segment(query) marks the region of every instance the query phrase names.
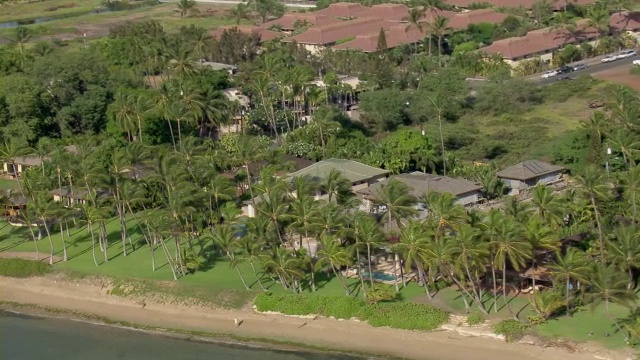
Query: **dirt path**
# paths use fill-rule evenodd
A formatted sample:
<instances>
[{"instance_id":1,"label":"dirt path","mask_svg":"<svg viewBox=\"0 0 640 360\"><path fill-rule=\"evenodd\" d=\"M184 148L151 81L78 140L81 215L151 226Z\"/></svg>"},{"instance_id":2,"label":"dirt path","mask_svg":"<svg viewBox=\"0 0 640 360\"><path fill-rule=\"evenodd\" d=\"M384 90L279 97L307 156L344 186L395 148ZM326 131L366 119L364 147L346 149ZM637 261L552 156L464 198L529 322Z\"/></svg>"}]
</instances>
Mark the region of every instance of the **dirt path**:
<instances>
[{"instance_id":1,"label":"dirt path","mask_svg":"<svg viewBox=\"0 0 640 360\"><path fill-rule=\"evenodd\" d=\"M0 253L0 257L5 259L10 258L18 258L28 260L36 260L36 252L20 252L4 251ZM39 252L39 260L44 261L49 261L49 253ZM60 256L53 255L53 262L56 263L61 261L64 259Z\"/></svg>"},{"instance_id":2,"label":"dirt path","mask_svg":"<svg viewBox=\"0 0 640 360\"><path fill-rule=\"evenodd\" d=\"M273 315L260 314L245 310L225 310L138 301L108 295L109 285L103 282L72 281L53 275L48 277L25 279L0 278L0 296L2 300L69 310L147 326L209 332L213 334L233 334L245 337L281 340L339 350L364 352L397 356L410 359L465 360L531 360L535 359L556 360L581 360L594 359L595 352L569 353L557 348L544 348L519 344L508 344L501 341L463 336L445 331L428 333L381 328L374 328L364 323L353 321L342 321L320 318L315 320ZM597 354L606 359L625 359L602 352ZM234 318L242 321L241 326L235 326Z\"/></svg>"}]
</instances>

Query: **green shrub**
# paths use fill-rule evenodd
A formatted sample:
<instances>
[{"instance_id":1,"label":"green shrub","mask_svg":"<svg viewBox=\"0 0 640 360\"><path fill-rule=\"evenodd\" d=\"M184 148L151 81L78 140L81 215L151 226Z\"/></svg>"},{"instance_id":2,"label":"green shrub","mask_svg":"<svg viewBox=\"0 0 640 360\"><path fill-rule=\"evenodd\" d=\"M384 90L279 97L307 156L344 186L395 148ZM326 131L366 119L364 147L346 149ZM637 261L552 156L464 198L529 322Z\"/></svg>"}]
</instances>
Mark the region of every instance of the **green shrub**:
<instances>
[{"instance_id":1,"label":"green shrub","mask_svg":"<svg viewBox=\"0 0 640 360\"><path fill-rule=\"evenodd\" d=\"M370 325L377 327L387 326L395 328L414 330L434 330L446 322L449 316L447 312L428 305L396 302L372 304L368 305L361 301L352 297L324 296L310 296L291 294L276 295L271 293L262 293L255 298L254 303L258 311L272 311L290 315L318 315L343 319L357 318L363 321L367 321Z\"/></svg>"},{"instance_id":2,"label":"green shrub","mask_svg":"<svg viewBox=\"0 0 640 360\"><path fill-rule=\"evenodd\" d=\"M23 277L42 276L50 270L50 266L41 261L18 259L0 259L0 276L17 277Z\"/></svg>"},{"instance_id":3,"label":"green shrub","mask_svg":"<svg viewBox=\"0 0 640 360\"><path fill-rule=\"evenodd\" d=\"M640 66L638 65L632 65L630 69L630 74L633 75L640 75Z\"/></svg>"},{"instance_id":4,"label":"green shrub","mask_svg":"<svg viewBox=\"0 0 640 360\"><path fill-rule=\"evenodd\" d=\"M472 326L481 324L484 322L484 318L479 314L472 314L468 316L466 321L468 325Z\"/></svg>"},{"instance_id":5,"label":"green shrub","mask_svg":"<svg viewBox=\"0 0 640 360\"><path fill-rule=\"evenodd\" d=\"M381 327L386 326L394 328L413 330L434 330L448 321L449 315L447 312L425 304L405 303L399 303L379 303L366 306L360 312L357 317L375 327Z\"/></svg>"},{"instance_id":6,"label":"green shrub","mask_svg":"<svg viewBox=\"0 0 640 360\"><path fill-rule=\"evenodd\" d=\"M494 331L498 334L504 335L507 341L510 342L516 341L526 334L529 328L529 325L516 320L508 319L510 320L504 320L495 325Z\"/></svg>"}]
</instances>

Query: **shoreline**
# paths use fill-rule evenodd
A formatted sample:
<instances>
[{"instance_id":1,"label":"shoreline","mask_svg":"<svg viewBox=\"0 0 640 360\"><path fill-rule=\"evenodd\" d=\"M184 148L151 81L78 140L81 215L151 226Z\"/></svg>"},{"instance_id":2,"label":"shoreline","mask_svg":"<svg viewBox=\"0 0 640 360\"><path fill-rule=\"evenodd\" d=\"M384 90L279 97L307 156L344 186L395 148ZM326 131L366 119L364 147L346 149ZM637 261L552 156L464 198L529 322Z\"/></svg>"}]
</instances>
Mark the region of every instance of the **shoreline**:
<instances>
[{"instance_id":1,"label":"shoreline","mask_svg":"<svg viewBox=\"0 0 640 360\"><path fill-rule=\"evenodd\" d=\"M23 279L0 277L0 299L9 304L16 303L29 316L29 307L56 313L60 311L88 320L97 319L105 325L115 324L141 331L213 341L230 339L237 344L251 343L268 348L282 347L291 349L342 353L348 355L428 360L464 360L472 358L476 360L526 360L543 359L547 360L628 359L625 355L614 351L599 349L595 347L572 353L559 348L534 346L517 343L506 343L498 340L467 336L451 331L421 332L384 328L375 328L361 322L323 318L311 319L259 313L248 309L236 310L216 309L199 306L184 306L145 299L142 303L133 299L109 295L110 286L105 286L104 279L98 282L88 280L70 279L54 275ZM235 326L234 319L242 321L240 326Z\"/></svg>"}]
</instances>

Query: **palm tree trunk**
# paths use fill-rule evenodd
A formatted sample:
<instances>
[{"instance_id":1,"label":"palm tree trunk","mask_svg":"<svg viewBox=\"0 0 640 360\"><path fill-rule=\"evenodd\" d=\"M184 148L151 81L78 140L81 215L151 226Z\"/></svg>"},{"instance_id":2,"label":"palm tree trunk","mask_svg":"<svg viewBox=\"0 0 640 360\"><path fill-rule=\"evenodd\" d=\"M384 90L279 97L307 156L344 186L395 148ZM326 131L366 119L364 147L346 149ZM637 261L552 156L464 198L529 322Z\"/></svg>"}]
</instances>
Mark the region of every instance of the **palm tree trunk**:
<instances>
[{"instance_id":1,"label":"palm tree trunk","mask_svg":"<svg viewBox=\"0 0 640 360\"><path fill-rule=\"evenodd\" d=\"M54 253L53 248L54 250L53 243L51 237L51 235L46 221L42 216L41 219L43 221L49 242L50 247L50 251L49 264L52 265L53 265L53 255Z\"/></svg>"},{"instance_id":2,"label":"palm tree trunk","mask_svg":"<svg viewBox=\"0 0 640 360\"><path fill-rule=\"evenodd\" d=\"M237 266L234 266L234 267L238 274L243 284L246 289L246 290L250 290L250 287L247 285L245 280L241 272Z\"/></svg>"},{"instance_id":3,"label":"palm tree trunk","mask_svg":"<svg viewBox=\"0 0 640 360\"><path fill-rule=\"evenodd\" d=\"M177 118L178 132L178 142L179 144L181 149L182 149L181 132L181 121L179 117Z\"/></svg>"},{"instance_id":4,"label":"palm tree trunk","mask_svg":"<svg viewBox=\"0 0 640 360\"><path fill-rule=\"evenodd\" d=\"M31 225L32 225L30 220L29 218L25 218L27 224L26 224L29 229L32 239L34 242L36 253L36 260L40 260L39 257L39 251L38 242L36 238L35 234Z\"/></svg>"},{"instance_id":5,"label":"palm tree trunk","mask_svg":"<svg viewBox=\"0 0 640 360\"><path fill-rule=\"evenodd\" d=\"M58 224L60 228L60 233L63 246L63 261L67 262L66 261L68 260L67 256L67 252L66 243L64 236L64 229L62 225L62 222L59 222Z\"/></svg>"},{"instance_id":6,"label":"palm tree trunk","mask_svg":"<svg viewBox=\"0 0 640 360\"><path fill-rule=\"evenodd\" d=\"M572 318L572 314L570 310L570 292L569 290L570 280L569 276L566 276L565 292L565 296L567 315Z\"/></svg>"},{"instance_id":7,"label":"palm tree trunk","mask_svg":"<svg viewBox=\"0 0 640 360\"><path fill-rule=\"evenodd\" d=\"M171 256L164 240L165 239L160 238L161 246L165 255L167 262L171 269L174 281L177 280L177 275L175 267L173 263L172 264Z\"/></svg>"},{"instance_id":8,"label":"palm tree trunk","mask_svg":"<svg viewBox=\"0 0 640 360\"><path fill-rule=\"evenodd\" d=\"M250 260L250 264L255 277L256 277L256 279L259 284L259 285L263 291L267 291L266 290L264 286L261 281L260 277L258 275L253 262L254 261Z\"/></svg>"},{"instance_id":9,"label":"palm tree trunk","mask_svg":"<svg viewBox=\"0 0 640 360\"><path fill-rule=\"evenodd\" d=\"M417 269L418 267L418 272L419 278L423 285L425 289L425 292L429 300L431 300L432 296L429 289L429 281L427 281L427 276L422 266L418 264Z\"/></svg>"},{"instance_id":10,"label":"palm tree trunk","mask_svg":"<svg viewBox=\"0 0 640 360\"><path fill-rule=\"evenodd\" d=\"M174 152L177 152L176 142L175 141L175 137L174 135L172 126L171 121L172 120L168 119L167 120L169 126L170 134L174 150Z\"/></svg>"},{"instance_id":11,"label":"palm tree trunk","mask_svg":"<svg viewBox=\"0 0 640 360\"><path fill-rule=\"evenodd\" d=\"M595 197L591 194L590 198L593 208L598 231L599 241L600 258L603 263L605 262L604 253L604 239L602 227L600 217L600 215L595 202Z\"/></svg>"},{"instance_id":12,"label":"palm tree trunk","mask_svg":"<svg viewBox=\"0 0 640 360\"><path fill-rule=\"evenodd\" d=\"M373 276L372 266L371 257L371 247L369 243L367 243L368 266L369 272L370 281L372 288L374 283Z\"/></svg>"},{"instance_id":13,"label":"palm tree trunk","mask_svg":"<svg viewBox=\"0 0 640 360\"><path fill-rule=\"evenodd\" d=\"M362 266L360 257L360 253L357 249L356 252L356 259L358 266L357 265L358 276L360 280L362 289L363 295L366 301L367 296L366 293L366 289L363 275L362 274Z\"/></svg>"},{"instance_id":14,"label":"palm tree trunk","mask_svg":"<svg viewBox=\"0 0 640 360\"><path fill-rule=\"evenodd\" d=\"M394 267L394 282L397 294L399 292L399 288L397 276L397 255L394 254L394 261L393 259Z\"/></svg>"},{"instance_id":15,"label":"palm tree trunk","mask_svg":"<svg viewBox=\"0 0 640 360\"><path fill-rule=\"evenodd\" d=\"M89 221L87 225L87 229L88 229L91 235L92 243L92 257L95 265L98 266L95 250L95 237L92 223Z\"/></svg>"},{"instance_id":16,"label":"palm tree trunk","mask_svg":"<svg viewBox=\"0 0 640 360\"><path fill-rule=\"evenodd\" d=\"M351 295L351 291L350 291L346 282L341 275L337 270L333 263L331 263L331 267L334 273L339 280L342 284L345 289L347 297Z\"/></svg>"},{"instance_id":17,"label":"palm tree trunk","mask_svg":"<svg viewBox=\"0 0 640 360\"><path fill-rule=\"evenodd\" d=\"M440 137L441 145L443 160L443 174L445 177L447 173L446 162L446 158L445 147L443 138L442 125L442 118L440 109L438 109L439 132Z\"/></svg>"},{"instance_id":18,"label":"palm tree trunk","mask_svg":"<svg viewBox=\"0 0 640 360\"><path fill-rule=\"evenodd\" d=\"M518 320L516 315L513 312L509 304L509 302L507 298L506 287L507 289L506 282L506 258L503 262L502 267L502 289L504 301L507 308L509 312L514 319L514 320Z\"/></svg>"},{"instance_id":19,"label":"palm tree trunk","mask_svg":"<svg viewBox=\"0 0 640 360\"><path fill-rule=\"evenodd\" d=\"M498 296L497 289L497 281L495 267L495 263L494 265L493 260L492 258L491 267L493 284L494 302L493 307L494 305L494 312L497 313L498 309L498 305L497 300Z\"/></svg>"}]
</instances>

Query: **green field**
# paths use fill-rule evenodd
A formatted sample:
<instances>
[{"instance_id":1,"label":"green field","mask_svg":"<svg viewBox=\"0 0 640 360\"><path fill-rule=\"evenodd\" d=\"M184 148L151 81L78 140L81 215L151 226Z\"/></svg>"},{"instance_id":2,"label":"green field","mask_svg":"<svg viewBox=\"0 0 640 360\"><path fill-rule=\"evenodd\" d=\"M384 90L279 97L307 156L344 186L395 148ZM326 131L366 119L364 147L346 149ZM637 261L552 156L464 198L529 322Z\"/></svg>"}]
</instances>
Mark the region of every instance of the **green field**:
<instances>
[{"instance_id":1,"label":"green field","mask_svg":"<svg viewBox=\"0 0 640 360\"><path fill-rule=\"evenodd\" d=\"M10 190L17 189L18 187L18 185L16 181L12 179L8 179L0 178L0 190Z\"/></svg>"},{"instance_id":2,"label":"green field","mask_svg":"<svg viewBox=\"0 0 640 360\"><path fill-rule=\"evenodd\" d=\"M101 0L45 0L35 1L32 0L28 1L10 1L4 5L0 5L0 22L16 21L20 20L41 18L45 17L70 16L74 14L80 14L92 11L97 9L103 1Z\"/></svg>"}]
</instances>

